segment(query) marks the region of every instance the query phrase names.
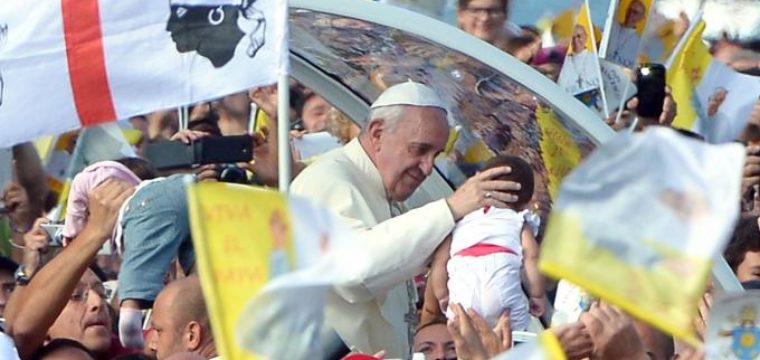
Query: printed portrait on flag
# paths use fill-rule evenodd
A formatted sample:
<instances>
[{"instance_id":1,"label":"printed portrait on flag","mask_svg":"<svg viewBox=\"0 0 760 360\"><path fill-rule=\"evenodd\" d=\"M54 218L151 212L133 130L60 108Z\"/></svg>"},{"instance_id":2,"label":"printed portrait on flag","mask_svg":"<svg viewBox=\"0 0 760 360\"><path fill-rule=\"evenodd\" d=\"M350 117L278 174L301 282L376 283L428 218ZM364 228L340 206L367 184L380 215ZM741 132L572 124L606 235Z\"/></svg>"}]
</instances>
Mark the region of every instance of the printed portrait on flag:
<instances>
[{"instance_id":1,"label":"printed portrait on flag","mask_svg":"<svg viewBox=\"0 0 760 360\"><path fill-rule=\"evenodd\" d=\"M757 359L760 354L760 320L757 315L760 310L760 290L749 290L745 292L717 294L716 298L710 311L705 346L706 357L712 359Z\"/></svg>"},{"instance_id":2,"label":"printed portrait on flag","mask_svg":"<svg viewBox=\"0 0 760 360\"><path fill-rule=\"evenodd\" d=\"M720 107L724 102L728 94L728 90L721 86L715 88L712 93L708 99L707 112L707 116L711 117L716 115Z\"/></svg>"},{"instance_id":3,"label":"printed portrait on flag","mask_svg":"<svg viewBox=\"0 0 760 360\"><path fill-rule=\"evenodd\" d=\"M596 35L589 14L588 4L584 3L579 8L572 34L570 45L563 65L557 81L560 86L568 93L572 95L577 95L600 87L600 71L596 48Z\"/></svg>"},{"instance_id":4,"label":"printed portrait on flag","mask_svg":"<svg viewBox=\"0 0 760 360\"><path fill-rule=\"evenodd\" d=\"M597 51L598 32L593 25L590 15L588 0L579 7L572 34L571 41L557 81L558 85L569 94L571 94L597 113L604 119L606 107L602 86L602 71Z\"/></svg>"},{"instance_id":5,"label":"printed portrait on flag","mask_svg":"<svg viewBox=\"0 0 760 360\"><path fill-rule=\"evenodd\" d=\"M746 125L760 89L760 78L738 73L723 64L711 62L694 89L693 101L698 117L694 123L692 130L705 137L708 142L716 143L735 141Z\"/></svg>"},{"instance_id":6,"label":"printed portrait on flag","mask_svg":"<svg viewBox=\"0 0 760 360\"><path fill-rule=\"evenodd\" d=\"M559 85L567 92L573 95L576 95L599 87L599 76L598 61L593 51L588 28L581 23L575 25L568 54L565 59L562 70L559 76L558 81Z\"/></svg>"},{"instance_id":7,"label":"printed portrait on flag","mask_svg":"<svg viewBox=\"0 0 760 360\"><path fill-rule=\"evenodd\" d=\"M598 87L588 91L582 92L575 95L574 97L580 101L585 105L599 114L603 116L603 101L601 97L601 92Z\"/></svg>"},{"instance_id":8,"label":"printed portrait on flag","mask_svg":"<svg viewBox=\"0 0 760 360\"><path fill-rule=\"evenodd\" d=\"M607 39L604 55L605 58L617 64L630 68L634 68L637 60L637 55L642 34L646 25L649 12L651 5L651 0L621 0L618 5L615 18L612 22Z\"/></svg>"},{"instance_id":9,"label":"printed portrait on flag","mask_svg":"<svg viewBox=\"0 0 760 360\"><path fill-rule=\"evenodd\" d=\"M263 13L254 7L255 0L170 0L171 13L165 30L169 31L178 51L182 53L194 51L211 61L215 69L223 66L231 60L240 41L247 34L246 54L250 57L254 57L265 41L266 20Z\"/></svg>"}]
</instances>

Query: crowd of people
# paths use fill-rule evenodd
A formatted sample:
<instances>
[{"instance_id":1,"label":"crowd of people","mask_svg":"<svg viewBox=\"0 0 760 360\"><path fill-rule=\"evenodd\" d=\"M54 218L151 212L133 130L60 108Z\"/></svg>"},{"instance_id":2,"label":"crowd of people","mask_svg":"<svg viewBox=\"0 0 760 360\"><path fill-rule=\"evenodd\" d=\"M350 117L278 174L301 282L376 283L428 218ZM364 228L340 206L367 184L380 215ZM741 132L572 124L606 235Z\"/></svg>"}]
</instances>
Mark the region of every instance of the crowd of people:
<instances>
[{"instance_id":1,"label":"crowd of people","mask_svg":"<svg viewBox=\"0 0 760 360\"><path fill-rule=\"evenodd\" d=\"M163 141L192 142L205 137L247 134L253 129L253 161L235 164L246 173L242 183L275 187L278 182L277 138L270 133L280 121L291 121L291 138L327 131L345 145L315 159L292 158L292 193L314 200L338 215L354 232L356 240L372 250L373 258L355 270L354 283L337 285L327 294L325 350L313 358L339 359L353 352L407 360L419 352L427 359L489 359L514 348L513 331L525 330L532 318L547 326L556 283L542 276L536 266L542 234L537 217L527 205L533 197L533 171L525 159L504 154L493 159L446 197L408 211L404 204L434 170L435 158L445 149L449 136L448 107L431 87L410 81L389 87L372 103L366 121L360 128L318 94L294 82L291 87L291 119L277 119L275 87L264 87L191 106L188 129L179 129L176 111L161 111L128 119L143 137L134 147L141 156L147 144ZM197 182L220 181L223 168L217 164L159 171L145 158L126 158L94 163L74 176L66 204L66 215L61 237L50 231L48 214L57 204L56 194L49 189L41 160L31 142L13 147L13 181L1 192L8 232L0 232L13 246L0 259L0 315L3 320L0 353L25 359L212 359L219 357L209 314L195 265L183 176L191 173ZM703 359L703 350L681 342L603 301L597 301L576 321L549 329L568 359ZM540 37L533 27L508 26L508 0L458 0L457 20L461 29L504 50L556 80L564 56L542 56ZM742 216L723 256L745 288L760 288L760 145L745 141L747 155L742 182ZM759 69L735 58L759 49L724 38L714 44L717 59L730 58L749 74ZM639 126L670 126L680 106L667 96L660 118L640 120ZM694 317L694 328L703 338L713 292L708 288ZM750 120L747 132L760 126L760 101ZM626 113L636 114L637 99L628 102ZM427 280L417 287L412 279L426 274ZM585 42L580 39L571 45L577 53ZM264 114L251 113L251 103ZM113 253L101 254L107 244ZM255 128L251 119L263 119Z\"/></svg>"}]
</instances>

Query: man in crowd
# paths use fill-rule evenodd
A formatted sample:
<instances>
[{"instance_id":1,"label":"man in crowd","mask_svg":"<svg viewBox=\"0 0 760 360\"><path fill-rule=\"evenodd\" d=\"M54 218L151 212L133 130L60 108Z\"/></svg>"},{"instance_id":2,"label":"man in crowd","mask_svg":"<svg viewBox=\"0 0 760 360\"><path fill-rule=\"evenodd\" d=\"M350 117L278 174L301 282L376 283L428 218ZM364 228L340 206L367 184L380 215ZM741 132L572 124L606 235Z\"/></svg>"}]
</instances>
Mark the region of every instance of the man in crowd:
<instances>
[{"instance_id":1,"label":"man in crowd","mask_svg":"<svg viewBox=\"0 0 760 360\"><path fill-rule=\"evenodd\" d=\"M505 192L519 188L518 183L491 180L497 176L510 172L508 168L500 167L486 171L470 179L448 198L435 201L401 215L397 210L399 203L407 200L433 170L435 157L444 149L449 133L445 104L431 88L412 81L389 87L371 106L368 120L358 138L338 150L323 156L300 173L291 186L292 193L319 201L337 214L357 233L357 240L367 249L371 259L357 268L350 286L338 286L328 296L326 319L348 346L366 353L375 353L384 349L389 357L406 358L410 356L411 333L416 311L413 298L414 286L407 281L422 271L430 255L464 214L484 206L503 207L517 198Z\"/></svg>"},{"instance_id":2,"label":"man in crowd","mask_svg":"<svg viewBox=\"0 0 760 360\"><path fill-rule=\"evenodd\" d=\"M447 327L447 323L445 318L439 318L418 327L414 339L414 352L425 354L425 359L430 360L440 360L453 359L457 357L454 341Z\"/></svg>"},{"instance_id":3,"label":"man in crowd","mask_svg":"<svg viewBox=\"0 0 760 360\"><path fill-rule=\"evenodd\" d=\"M760 228L758 224L758 216L746 216L741 218L739 222L728 246L724 253L727 262L733 270L737 278L740 282L744 282L754 280L760 280Z\"/></svg>"},{"instance_id":4,"label":"man in crowd","mask_svg":"<svg viewBox=\"0 0 760 360\"><path fill-rule=\"evenodd\" d=\"M460 28L466 32L505 51L507 50L510 38L515 35L520 34L521 30L518 26L508 22L508 16L509 0L457 0L457 21Z\"/></svg>"},{"instance_id":5,"label":"man in crowd","mask_svg":"<svg viewBox=\"0 0 760 360\"><path fill-rule=\"evenodd\" d=\"M127 183L116 180L108 180L90 193L90 217L84 229L71 243L47 264L38 271L28 284L14 292L6 310L7 332L14 340L21 358L27 358L47 341L59 338L67 338L80 342L100 359L110 358L112 347L112 339L111 320L105 298L106 292L100 279L88 268L103 245L111 236L117 219L118 211L122 204L134 191Z\"/></svg>"},{"instance_id":6,"label":"man in crowd","mask_svg":"<svg viewBox=\"0 0 760 360\"><path fill-rule=\"evenodd\" d=\"M193 275L175 281L167 285L159 294L154 304L151 325L152 336L148 342L148 348L155 353L158 360L167 359L170 355L184 353L192 353L205 359L215 358L217 355L205 302L203 296L198 276Z\"/></svg>"},{"instance_id":7,"label":"man in crowd","mask_svg":"<svg viewBox=\"0 0 760 360\"><path fill-rule=\"evenodd\" d=\"M5 307L15 287L14 273L15 273L18 267L17 263L11 259L0 255L0 318L2 318Z\"/></svg>"}]
</instances>

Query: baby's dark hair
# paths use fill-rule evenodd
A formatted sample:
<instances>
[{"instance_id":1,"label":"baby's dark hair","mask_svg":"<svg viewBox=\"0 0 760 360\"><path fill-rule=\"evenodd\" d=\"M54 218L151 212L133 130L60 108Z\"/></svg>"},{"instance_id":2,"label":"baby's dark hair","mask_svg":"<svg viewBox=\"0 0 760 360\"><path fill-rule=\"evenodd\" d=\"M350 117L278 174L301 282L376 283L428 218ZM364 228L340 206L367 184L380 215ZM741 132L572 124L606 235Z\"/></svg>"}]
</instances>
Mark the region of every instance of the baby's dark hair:
<instances>
[{"instance_id":1,"label":"baby's dark hair","mask_svg":"<svg viewBox=\"0 0 760 360\"><path fill-rule=\"evenodd\" d=\"M123 165L133 172L136 176L142 180L150 180L158 177L158 172L155 168L152 163L144 159L135 157L126 157L119 159L115 160Z\"/></svg>"},{"instance_id":2,"label":"baby's dark hair","mask_svg":"<svg viewBox=\"0 0 760 360\"><path fill-rule=\"evenodd\" d=\"M482 167L483 171L489 169L508 165L511 169L511 173L498 177L499 180L513 181L521 184L521 189L516 191L509 191L509 193L517 196L518 200L512 204L514 209L522 209L531 201L534 190L534 174L531 165L520 157L504 155L498 155L485 162Z\"/></svg>"}]
</instances>

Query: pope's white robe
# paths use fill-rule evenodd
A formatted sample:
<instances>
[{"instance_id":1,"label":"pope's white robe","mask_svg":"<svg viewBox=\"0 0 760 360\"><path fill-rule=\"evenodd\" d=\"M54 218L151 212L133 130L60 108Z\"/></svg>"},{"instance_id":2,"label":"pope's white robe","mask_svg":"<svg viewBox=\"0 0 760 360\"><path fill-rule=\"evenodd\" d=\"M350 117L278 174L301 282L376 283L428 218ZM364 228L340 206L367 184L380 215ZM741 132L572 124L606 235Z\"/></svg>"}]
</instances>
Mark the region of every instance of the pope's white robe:
<instances>
[{"instance_id":1,"label":"pope's white robe","mask_svg":"<svg viewBox=\"0 0 760 360\"><path fill-rule=\"evenodd\" d=\"M405 282L423 271L425 266L433 252L448 233L452 232L455 222L446 201L442 199L392 218L391 207L379 173L358 140L355 139L343 147L321 156L292 182L291 193L312 199L326 206L338 215L357 233L356 240L365 245L373 256L369 262L356 268L350 284L335 287L328 293L326 320L350 348L371 354L384 349L388 352L386 358L407 358L409 354L408 328L405 317L409 310L409 297Z\"/></svg>"}]
</instances>

